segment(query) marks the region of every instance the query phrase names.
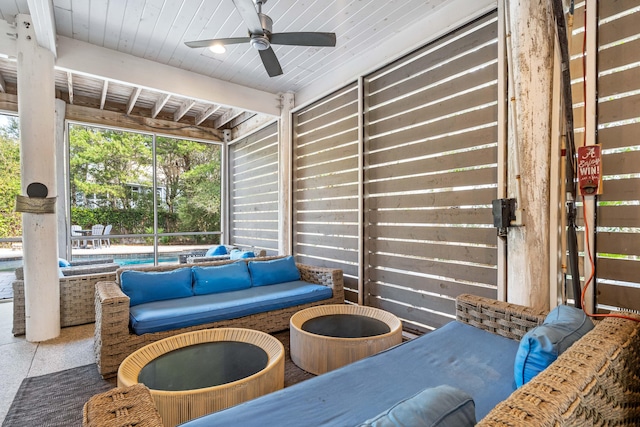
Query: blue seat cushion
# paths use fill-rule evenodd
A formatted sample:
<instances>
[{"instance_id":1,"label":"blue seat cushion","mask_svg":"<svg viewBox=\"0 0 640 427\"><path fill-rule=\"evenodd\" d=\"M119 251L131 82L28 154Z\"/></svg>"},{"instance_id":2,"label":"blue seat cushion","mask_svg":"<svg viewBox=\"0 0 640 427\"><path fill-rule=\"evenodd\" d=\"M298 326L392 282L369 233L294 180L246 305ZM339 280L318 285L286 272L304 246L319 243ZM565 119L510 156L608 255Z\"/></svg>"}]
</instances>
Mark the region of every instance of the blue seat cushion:
<instances>
[{"instance_id":1,"label":"blue seat cushion","mask_svg":"<svg viewBox=\"0 0 640 427\"><path fill-rule=\"evenodd\" d=\"M233 260L237 260L250 258L254 258L255 256L254 252L252 251L242 251L237 249L233 249L230 253L230 259Z\"/></svg>"},{"instance_id":2,"label":"blue seat cushion","mask_svg":"<svg viewBox=\"0 0 640 427\"><path fill-rule=\"evenodd\" d=\"M514 365L514 378L517 387L521 387L556 360L558 356L594 327L593 323L582 310L571 306L562 305L553 309L547 316L543 324L528 331L521 339Z\"/></svg>"},{"instance_id":3,"label":"blue seat cushion","mask_svg":"<svg viewBox=\"0 0 640 427\"><path fill-rule=\"evenodd\" d=\"M206 256L212 256L225 255L227 254L227 250L225 246L223 245L216 245L218 246L213 246L208 249L205 255Z\"/></svg>"},{"instance_id":4,"label":"blue seat cushion","mask_svg":"<svg viewBox=\"0 0 640 427\"><path fill-rule=\"evenodd\" d=\"M467 393L459 389L446 385L428 388L411 397L397 403L382 413L357 427L471 427L476 425L475 407L472 397Z\"/></svg>"},{"instance_id":5,"label":"blue seat cushion","mask_svg":"<svg viewBox=\"0 0 640 427\"><path fill-rule=\"evenodd\" d=\"M300 279L300 273L292 256L266 261L249 261L248 265L253 286L263 286L298 280Z\"/></svg>"},{"instance_id":6,"label":"blue seat cushion","mask_svg":"<svg viewBox=\"0 0 640 427\"><path fill-rule=\"evenodd\" d=\"M467 392L475 401L476 419L480 420L500 402L506 399L514 390L513 367L518 341L508 339L457 321L452 321L439 329L385 351L283 389L197 419L185 423L184 427L232 426L253 427L297 425L295 426L354 426L374 417L402 400L414 395L425 389L445 384Z\"/></svg>"},{"instance_id":7,"label":"blue seat cushion","mask_svg":"<svg viewBox=\"0 0 640 427\"><path fill-rule=\"evenodd\" d=\"M274 285L267 287L253 287L248 289L219 293L202 295L165 301L157 301L138 305L130 308L130 315L131 327L137 335L168 330L241 317L253 314L324 300L332 297L332 289L326 286L299 281L294 281Z\"/></svg>"},{"instance_id":8,"label":"blue seat cushion","mask_svg":"<svg viewBox=\"0 0 640 427\"><path fill-rule=\"evenodd\" d=\"M196 266L192 267L193 279L193 294L198 295L225 292L250 288L251 286L251 280L247 266L245 262L240 261L235 263L217 266L205 267L200 267Z\"/></svg>"},{"instance_id":9,"label":"blue seat cushion","mask_svg":"<svg viewBox=\"0 0 640 427\"><path fill-rule=\"evenodd\" d=\"M169 300L193 296L192 287L192 273L190 268L180 268L174 270L162 272L152 272L129 270L122 272L120 277L121 287L123 291L130 299L130 306L134 306L154 301Z\"/></svg>"},{"instance_id":10,"label":"blue seat cushion","mask_svg":"<svg viewBox=\"0 0 640 427\"><path fill-rule=\"evenodd\" d=\"M61 267L67 267L71 266L70 262L65 259L61 258L59 258L58 262L58 266Z\"/></svg>"}]
</instances>

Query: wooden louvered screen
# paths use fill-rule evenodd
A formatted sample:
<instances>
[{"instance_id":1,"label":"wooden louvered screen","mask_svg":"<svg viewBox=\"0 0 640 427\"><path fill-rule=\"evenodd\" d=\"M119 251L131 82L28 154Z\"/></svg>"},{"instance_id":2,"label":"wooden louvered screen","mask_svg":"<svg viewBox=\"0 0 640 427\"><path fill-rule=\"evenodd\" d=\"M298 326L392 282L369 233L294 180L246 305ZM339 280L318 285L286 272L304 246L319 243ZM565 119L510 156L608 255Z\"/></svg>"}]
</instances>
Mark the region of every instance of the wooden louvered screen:
<instances>
[{"instance_id":1,"label":"wooden louvered screen","mask_svg":"<svg viewBox=\"0 0 640 427\"><path fill-rule=\"evenodd\" d=\"M597 289L596 301L598 309L605 310L631 309L640 311L640 0L599 1L598 66L598 142L602 146L603 158L604 193L598 197L597 212L596 261Z\"/></svg>"},{"instance_id":2,"label":"wooden louvered screen","mask_svg":"<svg viewBox=\"0 0 640 427\"><path fill-rule=\"evenodd\" d=\"M298 262L343 269L345 278L346 300L357 302L358 293L358 211L359 207L358 134L358 85L353 84L293 114L293 182L292 186L293 226L293 252Z\"/></svg>"},{"instance_id":3,"label":"wooden louvered screen","mask_svg":"<svg viewBox=\"0 0 640 427\"><path fill-rule=\"evenodd\" d=\"M275 255L278 251L278 185L279 181L278 166L278 127L275 123L229 146L228 152L229 172L229 243L245 248L266 249L268 255Z\"/></svg>"},{"instance_id":4,"label":"wooden louvered screen","mask_svg":"<svg viewBox=\"0 0 640 427\"><path fill-rule=\"evenodd\" d=\"M498 77L497 40L497 13L493 13L462 28L365 78L365 151L364 158L365 282L366 303L394 313L403 320L405 327L423 331L441 326L453 318L455 297L465 292L496 298L497 294L497 239L492 220L491 201L497 197L497 81Z\"/></svg>"}]
</instances>

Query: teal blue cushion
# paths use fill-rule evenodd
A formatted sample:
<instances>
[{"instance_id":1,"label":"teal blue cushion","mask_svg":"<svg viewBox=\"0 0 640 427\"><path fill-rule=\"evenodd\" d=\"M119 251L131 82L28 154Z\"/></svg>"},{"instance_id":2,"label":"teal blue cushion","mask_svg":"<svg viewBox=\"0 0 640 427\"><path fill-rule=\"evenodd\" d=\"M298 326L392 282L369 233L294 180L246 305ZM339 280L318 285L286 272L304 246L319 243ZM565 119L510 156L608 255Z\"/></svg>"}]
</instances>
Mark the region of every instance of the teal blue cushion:
<instances>
[{"instance_id":1,"label":"teal blue cushion","mask_svg":"<svg viewBox=\"0 0 640 427\"><path fill-rule=\"evenodd\" d=\"M255 256L254 252L250 251L241 251L237 249L233 249L230 253L230 259L233 260L245 259L250 258L254 258Z\"/></svg>"},{"instance_id":2,"label":"teal blue cushion","mask_svg":"<svg viewBox=\"0 0 640 427\"><path fill-rule=\"evenodd\" d=\"M180 268L175 270L164 272L150 272L130 270L122 272L120 279L123 292L130 298L130 306L134 306L140 304L148 302L165 300L192 296L192 273L190 268Z\"/></svg>"},{"instance_id":3,"label":"teal blue cushion","mask_svg":"<svg viewBox=\"0 0 640 427\"><path fill-rule=\"evenodd\" d=\"M60 257L58 261L59 267L68 267L72 265L65 259L61 258Z\"/></svg>"},{"instance_id":4,"label":"teal blue cushion","mask_svg":"<svg viewBox=\"0 0 640 427\"><path fill-rule=\"evenodd\" d=\"M213 246L208 249L205 255L206 256L212 256L225 255L227 254L227 250L225 246L223 245L216 245L218 246Z\"/></svg>"},{"instance_id":5,"label":"teal blue cushion","mask_svg":"<svg viewBox=\"0 0 640 427\"><path fill-rule=\"evenodd\" d=\"M262 286L300 280L300 273L292 256L268 261L250 261L248 265L251 276L252 286Z\"/></svg>"},{"instance_id":6,"label":"teal blue cushion","mask_svg":"<svg viewBox=\"0 0 640 427\"><path fill-rule=\"evenodd\" d=\"M409 398L399 402L384 412L362 423L358 427L461 427L474 426L476 422L474 401L470 395L463 391L447 385L443 385L433 388L428 388Z\"/></svg>"},{"instance_id":7,"label":"teal blue cushion","mask_svg":"<svg viewBox=\"0 0 640 427\"><path fill-rule=\"evenodd\" d=\"M247 289L251 287L251 280L247 266L245 262L235 262L235 263L218 266L206 267L192 267L194 281L193 290L195 295L200 295Z\"/></svg>"},{"instance_id":8,"label":"teal blue cushion","mask_svg":"<svg viewBox=\"0 0 640 427\"><path fill-rule=\"evenodd\" d=\"M594 327L592 322L581 309L569 306L561 305L552 310L547 316L542 325L532 329L525 334L521 341L515 358L514 375L516 386L521 387L556 360L558 356Z\"/></svg>"}]
</instances>

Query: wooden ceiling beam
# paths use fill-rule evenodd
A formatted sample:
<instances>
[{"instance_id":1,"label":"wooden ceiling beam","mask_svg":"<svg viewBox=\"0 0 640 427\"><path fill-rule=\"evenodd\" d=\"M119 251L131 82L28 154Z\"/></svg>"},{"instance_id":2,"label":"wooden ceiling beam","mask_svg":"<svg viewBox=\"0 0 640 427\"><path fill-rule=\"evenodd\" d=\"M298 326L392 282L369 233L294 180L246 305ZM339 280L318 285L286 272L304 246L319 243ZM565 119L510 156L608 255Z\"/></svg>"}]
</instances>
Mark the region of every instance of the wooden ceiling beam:
<instances>
[{"instance_id":1,"label":"wooden ceiling beam","mask_svg":"<svg viewBox=\"0 0 640 427\"><path fill-rule=\"evenodd\" d=\"M230 122L237 117L244 113L244 112L245 111L233 108L227 111L221 116L217 119L216 118L215 123L214 125L216 129L220 129L221 128L225 125Z\"/></svg>"},{"instance_id":2,"label":"wooden ceiling beam","mask_svg":"<svg viewBox=\"0 0 640 427\"><path fill-rule=\"evenodd\" d=\"M152 118L155 118L164 107L169 100L171 96L170 94L164 94L166 95L160 97L156 102L152 110Z\"/></svg>"},{"instance_id":3,"label":"wooden ceiling beam","mask_svg":"<svg viewBox=\"0 0 640 427\"><path fill-rule=\"evenodd\" d=\"M76 105L67 105L66 114L66 119L80 122L119 128L126 129L136 130L144 132L159 133L185 138L201 139L219 142L222 136L220 131L210 128L191 125L183 125L172 121L140 116L134 116L118 112Z\"/></svg>"},{"instance_id":4,"label":"wooden ceiling beam","mask_svg":"<svg viewBox=\"0 0 640 427\"><path fill-rule=\"evenodd\" d=\"M135 87L131 94L126 107L126 114L130 114L133 109L140 94L142 89L141 87Z\"/></svg>"},{"instance_id":5,"label":"wooden ceiling beam","mask_svg":"<svg viewBox=\"0 0 640 427\"><path fill-rule=\"evenodd\" d=\"M73 78L71 72L67 72L67 82L69 98L69 103L72 104L74 103Z\"/></svg>"},{"instance_id":6,"label":"wooden ceiling beam","mask_svg":"<svg viewBox=\"0 0 640 427\"><path fill-rule=\"evenodd\" d=\"M109 84L108 80L105 80L103 84L102 93L101 91L100 109L104 109L105 101L106 103L106 98L108 90L108 86Z\"/></svg>"},{"instance_id":7,"label":"wooden ceiling beam","mask_svg":"<svg viewBox=\"0 0 640 427\"><path fill-rule=\"evenodd\" d=\"M174 113L174 121L178 122L195 104L197 102L193 100L185 100Z\"/></svg>"},{"instance_id":8,"label":"wooden ceiling beam","mask_svg":"<svg viewBox=\"0 0 640 427\"><path fill-rule=\"evenodd\" d=\"M0 92L5 93L7 92L6 86L6 82L5 82L4 78L0 72Z\"/></svg>"},{"instance_id":9,"label":"wooden ceiling beam","mask_svg":"<svg viewBox=\"0 0 640 427\"><path fill-rule=\"evenodd\" d=\"M218 111L221 107L222 106L217 105L213 104L215 105L211 105L198 115L197 115L195 119L195 123L196 125L200 125L202 123L213 114Z\"/></svg>"}]
</instances>

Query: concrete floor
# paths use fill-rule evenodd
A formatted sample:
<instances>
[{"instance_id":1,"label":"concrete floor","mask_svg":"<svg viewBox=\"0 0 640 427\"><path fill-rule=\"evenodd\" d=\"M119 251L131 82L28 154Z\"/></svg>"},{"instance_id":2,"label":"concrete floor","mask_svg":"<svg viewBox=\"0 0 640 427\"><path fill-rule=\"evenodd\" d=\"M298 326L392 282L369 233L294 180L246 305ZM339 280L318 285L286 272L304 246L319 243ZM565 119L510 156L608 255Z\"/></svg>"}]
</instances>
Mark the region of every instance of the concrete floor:
<instances>
[{"instance_id":1,"label":"concrete floor","mask_svg":"<svg viewBox=\"0 0 640 427\"><path fill-rule=\"evenodd\" d=\"M24 336L15 337L11 334L13 305L12 300L0 300L0 367L2 388L0 386L0 420L4 421L10 406L21 383L24 378L42 375L89 364L95 362L93 351L93 340L94 324L71 327L61 329L61 334L58 338L44 342L36 343L27 342Z\"/></svg>"}]
</instances>

